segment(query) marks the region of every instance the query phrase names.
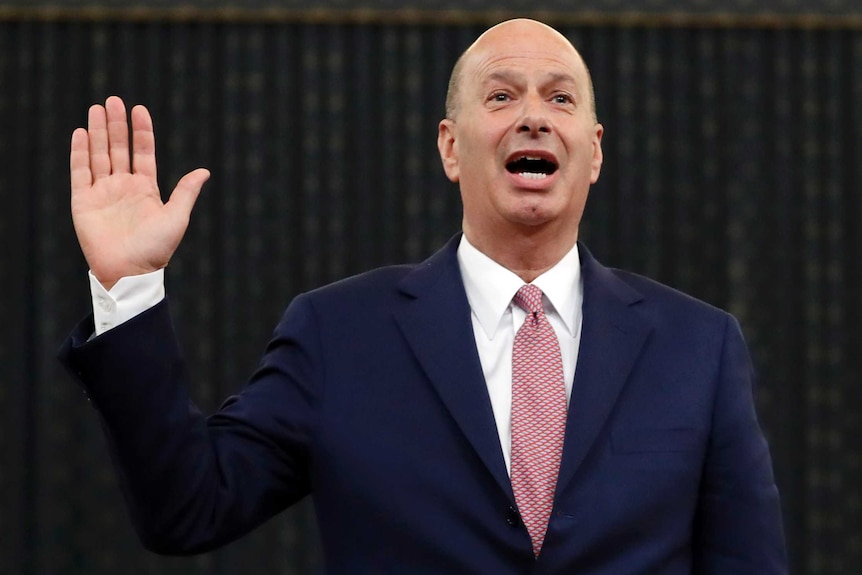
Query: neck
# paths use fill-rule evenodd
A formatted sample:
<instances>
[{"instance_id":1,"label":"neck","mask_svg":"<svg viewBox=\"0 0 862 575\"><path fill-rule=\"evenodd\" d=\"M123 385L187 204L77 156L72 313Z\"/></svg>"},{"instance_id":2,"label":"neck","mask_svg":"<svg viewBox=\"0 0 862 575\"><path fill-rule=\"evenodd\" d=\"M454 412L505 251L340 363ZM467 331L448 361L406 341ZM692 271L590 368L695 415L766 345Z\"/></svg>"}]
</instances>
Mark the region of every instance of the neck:
<instances>
[{"instance_id":1,"label":"neck","mask_svg":"<svg viewBox=\"0 0 862 575\"><path fill-rule=\"evenodd\" d=\"M505 236L497 236L479 233L465 224L464 233L470 243L484 254L520 277L525 283L529 283L558 263L572 248L577 240L577 227L569 233L562 234L555 230L553 234L546 230L529 230L525 232L511 231ZM500 241L500 237L506 238Z\"/></svg>"}]
</instances>

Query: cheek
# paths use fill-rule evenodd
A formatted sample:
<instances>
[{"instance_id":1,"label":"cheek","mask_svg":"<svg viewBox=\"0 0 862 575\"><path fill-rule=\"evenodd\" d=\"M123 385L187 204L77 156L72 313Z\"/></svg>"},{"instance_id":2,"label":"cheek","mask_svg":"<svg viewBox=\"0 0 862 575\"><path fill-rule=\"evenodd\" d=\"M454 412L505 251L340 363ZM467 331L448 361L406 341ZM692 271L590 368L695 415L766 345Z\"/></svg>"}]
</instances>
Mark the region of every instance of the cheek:
<instances>
[{"instance_id":1,"label":"cheek","mask_svg":"<svg viewBox=\"0 0 862 575\"><path fill-rule=\"evenodd\" d=\"M596 156L597 148L596 144L592 138L580 138L568 142L567 149L572 164L582 171L591 172L596 164Z\"/></svg>"},{"instance_id":2,"label":"cheek","mask_svg":"<svg viewBox=\"0 0 862 575\"><path fill-rule=\"evenodd\" d=\"M482 177L481 174L486 173L489 160L488 156L476 142L472 140L460 140L457 150L458 164L462 180L467 179L474 179Z\"/></svg>"}]
</instances>

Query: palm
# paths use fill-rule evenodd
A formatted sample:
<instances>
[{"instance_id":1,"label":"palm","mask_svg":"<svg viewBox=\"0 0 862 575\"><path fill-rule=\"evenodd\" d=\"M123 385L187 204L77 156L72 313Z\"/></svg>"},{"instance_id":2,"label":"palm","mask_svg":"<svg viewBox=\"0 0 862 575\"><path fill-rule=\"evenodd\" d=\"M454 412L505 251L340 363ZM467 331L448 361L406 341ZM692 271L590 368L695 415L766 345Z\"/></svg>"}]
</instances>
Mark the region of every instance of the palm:
<instances>
[{"instance_id":1,"label":"palm","mask_svg":"<svg viewBox=\"0 0 862 575\"><path fill-rule=\"evenodd\" d=\"M157 188L149 178L134 174L114 174L96 181L87 192L73 198L72 207L73 220L84 255L97 277L114 278L151 271L165 266L176 247L177 231L165 223L165 207L162 203Z\"/></svg>"},{"instance_id":2,"label":"palm","mask_svg":"<svg viewBox=\"0 0 862 575\"><path fill-rule=\"evenodd\" d=\"M150 272L165 267L176 249L186 229L190 213L201 187L210 174L204 169L195 170L182 178L167 203L162 202L156 180L155 146L151 120L145 108L139 106L132 110L132 123L134 156L130 155L125 107L120 99L112 97L107 100L105 107L93 106L90 110L87 130L80 128L73 134L70 158L73 220L80 245L93 274L109 289L120 277Z\"/></svg>"}]
</instances>

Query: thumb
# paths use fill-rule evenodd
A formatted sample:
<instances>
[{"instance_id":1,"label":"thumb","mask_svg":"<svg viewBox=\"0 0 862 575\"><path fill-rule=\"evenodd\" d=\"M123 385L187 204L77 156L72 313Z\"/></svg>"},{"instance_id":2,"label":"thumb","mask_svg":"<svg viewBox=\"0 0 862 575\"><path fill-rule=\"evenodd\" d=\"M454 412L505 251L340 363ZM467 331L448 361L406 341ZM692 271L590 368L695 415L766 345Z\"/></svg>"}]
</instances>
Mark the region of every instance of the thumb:
<instances>
[{"instance_id":1,"label":"thumb","mask_svg":"<svg viewBox=\"0 0 862 575\"><path fill-rule=\"evenodd\" d=\"M210 171L204 168L199 168L182 177L177 184L166 204L174 211L178 211L188 218L194 206L203 185L210 178Z\"/></svg>"}]
</instances>

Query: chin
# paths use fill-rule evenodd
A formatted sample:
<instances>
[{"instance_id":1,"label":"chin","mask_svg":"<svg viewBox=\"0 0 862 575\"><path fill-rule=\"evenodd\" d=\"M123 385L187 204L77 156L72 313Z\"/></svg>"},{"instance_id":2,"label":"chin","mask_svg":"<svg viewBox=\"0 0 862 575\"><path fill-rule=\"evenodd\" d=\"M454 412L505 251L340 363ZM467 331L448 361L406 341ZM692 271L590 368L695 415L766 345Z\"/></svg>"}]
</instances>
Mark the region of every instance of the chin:
<instances>
[{"instance_id":1,"label":"chin","mask_svg":"<svg viewBox=\"0 0 862 575\"><path fill-rule=\"evenodd\" d=\"M555 219L553 214L545 210L538 208L526 208L510 214L509 221L519 227L536 228L551 222Z\"/></svg>"}]
</instances>

